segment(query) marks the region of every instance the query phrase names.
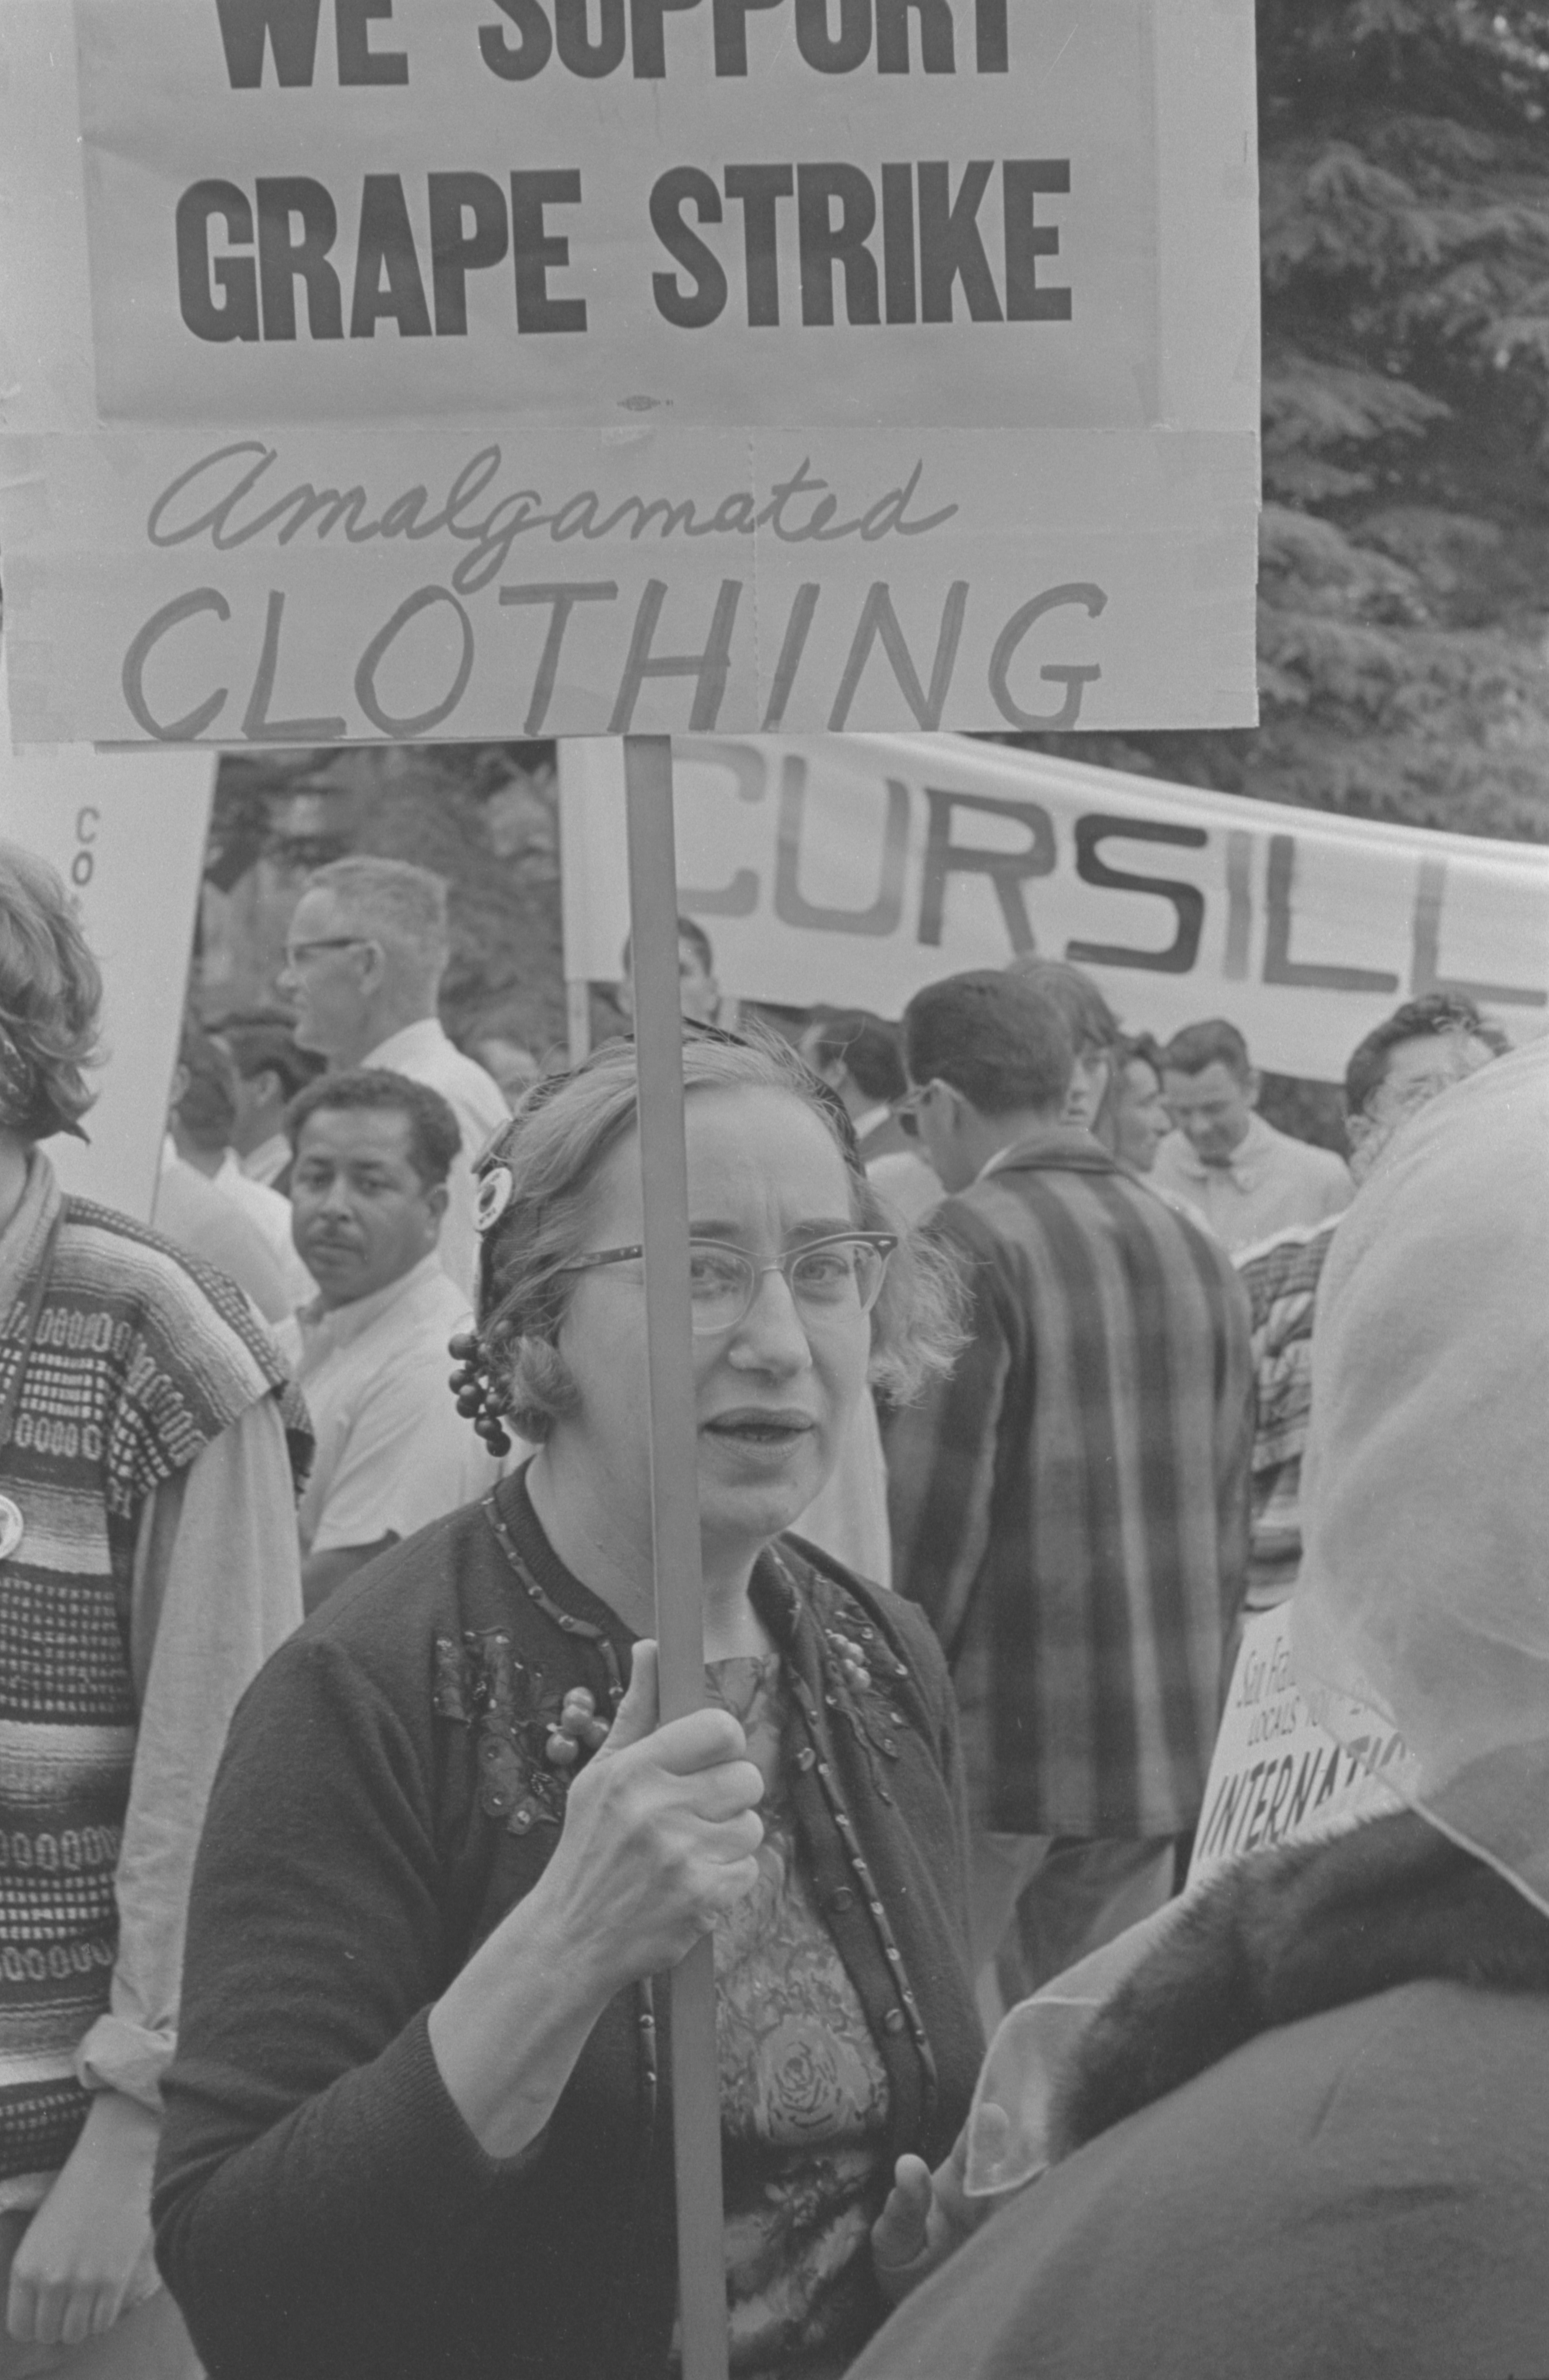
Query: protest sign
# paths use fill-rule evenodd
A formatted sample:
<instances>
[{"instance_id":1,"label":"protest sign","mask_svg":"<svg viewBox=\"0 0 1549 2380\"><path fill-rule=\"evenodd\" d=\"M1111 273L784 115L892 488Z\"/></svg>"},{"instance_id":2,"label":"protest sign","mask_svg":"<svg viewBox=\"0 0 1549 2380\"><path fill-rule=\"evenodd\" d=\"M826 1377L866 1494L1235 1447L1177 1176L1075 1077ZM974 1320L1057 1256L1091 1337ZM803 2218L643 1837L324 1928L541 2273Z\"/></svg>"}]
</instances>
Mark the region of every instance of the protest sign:
<instances>
[{"instance_id":1,"label":"protest sign","mask_svg":"<svg viewBox=\"0 0 1549 2380\"><path fill-rule=\"evenodd\" d=\"M1247 723L1253 719L1258 283L1250 0L1065 0L1033 10L1001 0L9 0L0 150L0 330L13 715L19 738L310 743L555 734Z\"/></svg>"},{"instance_id":2,"label":"protest sign","mask_svg":"<svg viewBox=\"0 0 1549 2380\"><path fill-rule=\"evenodd\" d=\"M896 1015L921 985L964 967L1002 965L1025 949L1088 966L1128 1025L1165 1035L1201 1017L1226 1014L1242 1028L1258 1062L1280 1072L1335 1080L1357 1041L1400 1002L1444 983L1465 987L1517 1037L1549 1023L1549 851L1262 804L959 739L860 735L839 739L682 739L676 747L677 807L686 876L682 905L712 932L721 986L732 996L803 1006L820 1000ZM622 762L608 743L583 739L560 747L566 968L570 978L615 979L627 925Z\"/></svg>"},{"instance_id":3,"label":"protest sign","mask_svg":"<svg viewBox=\"0 0 1549 2380\"><path fill-rule=\"evenodd\" d=\"M1204 1794L1188 1879L1190 1888L1228 1862L1248 1853L1341 1830L1346 1826L1403 1806L1399 1789L1411 1776L1413 1764L1399 1734L1369 1713L1361 1730L1337 1740L1314 1719L1292 1676L1288 1606L1248 1616Z\"/></svg>"},{"instance_id":4,"label":"protest sign","mask_svg":"<svg viewBox=\"0 0 1549 2380\"><path fill-rule=\"evenodd\" d=\"M104 978L103 1066L91 1078L99 1096L85 1120L88 1142L59 1135L47 1143L47 1155L64 1187L148 1221L152 1206L180 1026L214 775L213 758L196 754L102 755L80 749L13 755L0 686L0 835L47 861L71 887L80 921Z\"/></svg>"}]
</instances>

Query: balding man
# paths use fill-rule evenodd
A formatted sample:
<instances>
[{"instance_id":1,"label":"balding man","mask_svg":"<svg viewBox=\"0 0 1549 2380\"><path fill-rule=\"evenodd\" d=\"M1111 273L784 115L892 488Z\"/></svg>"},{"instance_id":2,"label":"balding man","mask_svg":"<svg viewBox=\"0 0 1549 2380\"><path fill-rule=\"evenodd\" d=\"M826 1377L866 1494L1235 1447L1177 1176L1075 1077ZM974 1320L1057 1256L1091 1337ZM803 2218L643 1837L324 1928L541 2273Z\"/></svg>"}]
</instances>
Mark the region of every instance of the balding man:
<instances>
[{"instance_id":1,"label":"balding man","mask_svg":"<svg viewBox=\"0 0 1549 2380\"><path fill-rule=\"evenodd\" d=\"M325 1055L331 1071L381 1067L427 1085L446 1099L457 1119L462 1146L448 1180L449 1201L441 1237L441 1263L471 1304L474 1293L478 1241L474 1221L472 1162L489 1135L509 1114L504 1096L485 1070L456 1049L440 1024L436 999L450 953L445 882L431 871L403 861L360 855L330 863L309 876L291 922L279 988L295 1007L297 1045Z\"/></svg>"}]
</instances>

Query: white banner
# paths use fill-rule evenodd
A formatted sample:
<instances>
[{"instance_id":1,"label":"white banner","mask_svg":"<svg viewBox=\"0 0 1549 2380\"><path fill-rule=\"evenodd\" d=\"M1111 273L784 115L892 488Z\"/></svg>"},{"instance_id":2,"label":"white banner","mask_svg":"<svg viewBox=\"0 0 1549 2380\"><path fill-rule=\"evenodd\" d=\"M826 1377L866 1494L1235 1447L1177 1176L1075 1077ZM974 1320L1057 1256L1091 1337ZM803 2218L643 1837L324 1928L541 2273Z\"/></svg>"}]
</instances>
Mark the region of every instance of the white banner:
<instances>
[{"instance_id":1,"label":"white banner","mask_svg":"<svg viewBox=\"0 0 1549 2380\"><path fill-rule=\"evenodd\" d=\"M1251 0L5 0L0 38L0 424L13 434L0 480L15 727L21 740L335 742L574 734L1250 723L1258 470L1257 200Z\"/></svg>"},{"instance_id":2,"label":"white banner","mask_svg":"<svg viewBox=\"0 0 1549 2380\"><path fill-rule=\"evenodd\" d=\"M917 988L959 969L1000 965L1027 949L1089 966L1128 1026L1166 1036L1189 1022L1221 1014L1239 1025L1259 1064L1287 1074L1337 1080L1356 1042L1401 1002L1442 984L1463 986L1517 1038L1549 1023L1549 849L1364 822L1205 792L953 737L859 735L841 738L678 739L675 750L682 904L711 933L721 986L731 996L799 1006L828 1001L896 1016ZM566 970L571 979L616 980L628 926L622 761L616 746L585 739L560 747Z\"/></svg>"},{"instance_id":3,"label":"white banner","mask_svg":"<svg viewBox=\"0 0 1549 2380\"><path fill-rule=\"evenodd\" d=\"M148 1221L152 1210L179 1033L213 786L214 759L199 754L101 755L80 748L13 755L0 686L0 834L50 863L74 892L85 934L104 978L103 1065L91 1076L99 1097L85 1120L87 1144L62 1134L46 1143L46 1152L65 1188Z\"/></svg>"}]
</instances>

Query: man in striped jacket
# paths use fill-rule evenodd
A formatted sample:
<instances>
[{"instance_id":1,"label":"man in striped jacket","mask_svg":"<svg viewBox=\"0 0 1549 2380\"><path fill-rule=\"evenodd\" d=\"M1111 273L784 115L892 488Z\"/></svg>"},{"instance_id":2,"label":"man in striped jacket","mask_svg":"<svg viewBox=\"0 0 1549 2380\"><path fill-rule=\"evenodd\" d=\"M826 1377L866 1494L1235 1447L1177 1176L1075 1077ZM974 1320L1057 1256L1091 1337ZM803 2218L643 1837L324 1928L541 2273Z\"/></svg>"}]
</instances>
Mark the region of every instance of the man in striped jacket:
<instances>
[{"instance_id":1,"label":"man in striped jacket","mask_svg":"<svg viewBox=\"0 0 1549 2380\"><path fill-rule=\"evenodd\" d=\"M918 994L904 1015L905 1053L920 1134L948 1195L927 1226L963 1260L971 1296L970 1342L952 1378L894 1419L887 1442L896 1585L923 1607L947 1652L962 1713L974 1842L972 1953L986 2017L995 2015L994 1960L1007 1998L1033 1988L1166 1900L1173 1888L1176 1844L1198 1817L1244 1583L1252 1398L1246 1297L1217 1243L1119 1166L1086 1130L1061 1123L1072 1054L1063 1020L1030 983L987 970L954 977Z\"/></svg>"}]
</instances>

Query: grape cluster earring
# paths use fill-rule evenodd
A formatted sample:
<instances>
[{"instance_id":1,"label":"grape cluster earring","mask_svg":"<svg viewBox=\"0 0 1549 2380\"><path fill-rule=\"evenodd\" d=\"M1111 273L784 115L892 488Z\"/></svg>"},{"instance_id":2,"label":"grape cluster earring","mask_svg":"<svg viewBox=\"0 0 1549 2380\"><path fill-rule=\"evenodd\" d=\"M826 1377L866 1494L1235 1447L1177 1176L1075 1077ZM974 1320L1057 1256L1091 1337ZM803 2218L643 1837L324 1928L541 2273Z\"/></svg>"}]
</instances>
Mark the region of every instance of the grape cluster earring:
<instances>
[{"instance_id":1,"label":"grape cluster earring","mask_svg":"<svg viewBox=\"0 0 1549 2380\"><path fill-rule=\"evenodd\" d=\"M448 1378L459 1413L468 1419L493 1455L499 1457L510 1451L513 1442L502 1418L509 1410L509 1392L494 1379L487 1351L476 1330L457 1333L448 1343L448 1352L457 1367Z\"/></svg>"}]
</instances>

